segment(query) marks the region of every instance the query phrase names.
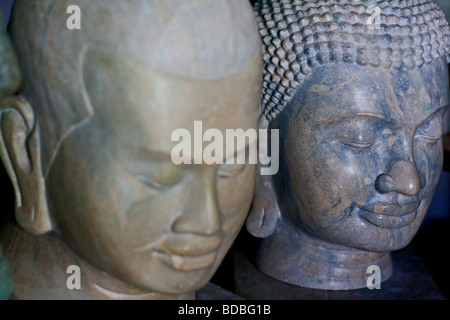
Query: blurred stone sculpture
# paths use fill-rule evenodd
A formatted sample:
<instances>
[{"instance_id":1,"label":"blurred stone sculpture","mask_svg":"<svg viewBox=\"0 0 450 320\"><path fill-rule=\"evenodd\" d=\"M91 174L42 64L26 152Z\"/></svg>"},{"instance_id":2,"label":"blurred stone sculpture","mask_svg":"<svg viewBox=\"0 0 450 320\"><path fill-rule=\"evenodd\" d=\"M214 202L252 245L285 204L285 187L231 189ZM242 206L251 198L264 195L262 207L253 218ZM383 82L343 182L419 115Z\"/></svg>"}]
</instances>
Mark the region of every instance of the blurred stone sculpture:
<instances>
[{"instance_id":1,"label":"blurred stone sculpture","mask_svg":"<svg viewBox=\"0 0 450 320\"><path fill-rule=\"evenodd\" d=\"M2 148L0 154L15 188L17 225L11 225L2 233L2 244L12 264L16 283L12 296L17 299L193 299L195 291L205 285L215 272L245 221L254 191L255 165L175 165L170 158L175 143L170 138L175 129L185 128L193 134L194 121L202 121L203 130L256 129L261 87L261 46L255 18L248 2L239 0L109 0L81 0L76 2L81 12L80 30L66 28L67 9L73 0L47 0L33 1L17 0L13 12L11 33L25 79L19 96L5 99L0 103ZM81 274L81 286L75 287L77 266ZM203 156L194 149L193 158Z\"/></svg>"},{"instance_id":2,"label":"blurred stone sculpture","mask_svg":"<svg viewBox=\"0 0 450 320\"><path fill-rule=\"evenodd\" d=\"M449 29L443 13L433 2L426 0L396 1L338 1L260 0L255 7L264 44L264 82L261 126L280 130L280 172L273 177L258 178L255 200L247 224L248 230L254 235L263 239L256 257L256 264L261 271L276 279L303 287L330 290L346 290L366 287L371 265L379 267L381 281L388 279L393 272L390 252L407 246L419 229L431 201L441 173L443 157L442 146L443 117L448 103L448 82L447 59L449 52Z\"/></svg>"}]
</instances>

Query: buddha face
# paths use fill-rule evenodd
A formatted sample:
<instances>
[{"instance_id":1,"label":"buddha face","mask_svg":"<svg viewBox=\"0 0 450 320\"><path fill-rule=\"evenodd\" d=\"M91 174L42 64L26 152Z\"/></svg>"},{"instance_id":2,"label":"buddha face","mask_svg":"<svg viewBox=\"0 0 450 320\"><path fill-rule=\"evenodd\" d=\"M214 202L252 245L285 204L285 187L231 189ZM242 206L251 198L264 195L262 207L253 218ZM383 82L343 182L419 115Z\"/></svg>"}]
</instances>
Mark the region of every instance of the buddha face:
<instances>
[{"instance_id":1,"label":"buddha face","mask_svg":"<svg viewBox=\"0 0 450 320\"><path fill-rule=\"evenodd\" d=\"M244 222L252 199L255 167L250 165L174 165L171 159L172 148L179 142L171 142L172 131L181 128L190 130L193 137L194 121L202 121L204 130L215 128L225 133L225 129L256 128L259 104L260 80L259 53L255 56L241 72L223 79L213 80L190 80L155 70L128 57L109 55L108 51L92 49L86 55L82 68L82 77L86 103L95 115L74 129L62 143L49 173L47 181L49 207L57 230L68 244L86 260L98 268L124 281L145 289L172 294L194 291L207 283L218 267Z\"/></svg>"},{"instance_id":2,"label":"buddha face","mask_svg":"<svg viewBox=\"0 0 450 320\"><path fill-rule=\"evenodd\" d=\"M349 64L328 65L316 70L311 78L304 82L286 109L272 124L272 128L280 128L281 146L280 172L274 179L279 204L288 221L309 234L329 242L371 251L388 251L400 249L408 244L419 229L435 191L442 169L443 155L441 137L443 130L443 118L448 102L448 74L446 60L442 58L420 68L411 70L391 71Z\"/></svg>"}]
</instances>

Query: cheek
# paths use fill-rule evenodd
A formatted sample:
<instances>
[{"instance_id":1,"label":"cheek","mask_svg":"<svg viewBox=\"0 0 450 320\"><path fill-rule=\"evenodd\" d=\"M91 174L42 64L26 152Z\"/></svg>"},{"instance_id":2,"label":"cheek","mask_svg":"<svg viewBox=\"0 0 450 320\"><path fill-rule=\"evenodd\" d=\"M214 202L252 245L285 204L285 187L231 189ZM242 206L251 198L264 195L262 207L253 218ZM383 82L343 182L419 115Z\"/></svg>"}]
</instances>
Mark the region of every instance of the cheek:
<instances>
[{"instance_id":1,"label":"cheek","mask_svg":"<svg viewBox=\"0 0 450 320\"><path fill-rule=\"evenodd\" d=\"M176 216L177 210L173 205L173 201L170 201L174 192L168 192L164 194L153 196L148 196L142 199L138 199L126 209L126 215L121 226L120 231L122 238L127 240L127 247L139 248L143 248L151 244L156 244L164 239L164 237L171 233L171 225Z\"/></svg>"},{"instance_id":2,"label":"cheek","mask_svg":"<svg viewBox=\"0 0 450 320\"><path fill-rule=\"evenodd\" d=\"M87 150L82 146L78 146L76 141L84 141L80 138L69 138L66 142L67 147L63 148L55 161L54 172L51 176L53 180L49 192L54 205L52 210L64 237L68 243L72 247L88 261L102 269L115 265L124 264L133 257L133 250L158 239L168 229L170 217L167 213L172 202L168 197L151 196L146 188L132 175L127 172L111 158L110 153L99 147L95 152L86 153L74 152L78 150Z\"/></svg>"},{"instance_id":3,"label":"cheek","mask_svg":"<svg viewBox=\"0 0 450 320\"><path fill-rule=\"evenodd\" d=\"M115 245L119 222L117 212L121 211L122 207L116 204L121 200L118 196L120 184L115 184L115 176L108 174L113 172L108 164L102 163L101 158L102 152L90 153L75 152L79 150L83 150L83 146L79 146L70 136L65 145L70 147L63 147L56 158L51 172L49 176L49 198L51 202L52 214L56 220L62 236L71 247L86 260L97 267L102 268L106 266L111 259L111 252L117 252Z\"/></svg>"},{"instance_id":4,"label":"cheek","mask_svg":"<svg viewBox=\"0 0 450 320\"><path fill-rule=\"evenodd\" d=\"M87 206L84 210L86 218L85 219L89 227L97 230L93 236L95 241L99 242L98 249L104 249L105 254L118 257L130 255L131 248L141 245L142 241L150 241L152 235L155 231L155 227L153 223L155 219L154 200L142 184L132 175L127 172L117 163L112 158L106 163L101 163L101 166L97 166L94 178L91 177L91 187L86 189L90 191L84 202Z\"/></svg>"},{"instance_id":5,"label":"cheek","mask_svg":"<svg viewBox=\"0 0 450 320\"><path fill-rule=\"evenodd\" d=\"M320 133L313 132L310 139L305 139L297 140L297 147L291 149L288 164L290 172L292 188L297 201L296 201L302 212L309 213L315 216L314 219L325 220L330 219L334 216L339 219L344 213L346 209L352 206L364 186L362 159L341 148L320 135Z\"/></svg>"},{"instance_id":6,"label":"cheek","mask_svg":"<svg viewBox=\"0 0 450 320\"><path fill-rule=\"evenodd\" d=\"M217 178L217 187L218 203L221 215L222 229L227 237L227 240L234 237L240 230L247 216L251 203L253 197L255 180L256 166L252 165L247 165L245 169L235 177L229 178Z\"/></svg>"}]
</instances>

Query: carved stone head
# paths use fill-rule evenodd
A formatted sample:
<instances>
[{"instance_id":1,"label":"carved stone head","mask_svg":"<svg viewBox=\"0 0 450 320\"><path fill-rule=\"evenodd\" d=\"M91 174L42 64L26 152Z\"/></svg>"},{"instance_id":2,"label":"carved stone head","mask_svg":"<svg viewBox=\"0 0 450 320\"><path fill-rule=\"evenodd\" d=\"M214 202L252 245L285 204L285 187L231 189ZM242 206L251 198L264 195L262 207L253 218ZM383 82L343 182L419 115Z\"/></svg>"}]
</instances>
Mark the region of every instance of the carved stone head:
<instances>
[{"instance_id":1,"label":"carved stone head","mask_svg":"<svg viewBox=\"0 0 450 320\"><path fill-rule=\"evenodd\" d=\"M437 186L442 168L443 156L441 138L449 88L447 58L449 51L449 28L442 12L433 2L424 0L400 1L336 1L260 0L256 7L264 48L265 67L262 114L267 120L269 128L280 130L280 172L264 185L258 186L254 206L248 224L250 232L264 238L257 259L258 267L264 272L278 279L301 286L322 289L352 289L366 287L367 267L377 265L381 268L383 281L393 272L388 252L406 247L420 227ZM264 221L264 227L255 221Z\"/></svg>"},{"instance_id":2,"label":"carved stone head","mask_svg":"<svg viewBox=\"0 0 450 320\"><path fill-rule=\"evenodd\" d=\"M81 30L70 30L66 27L68 0L17 1L13 13L12 35L24 77L24 85L19 97L8 98L1 103L2 158L16 190L16 220L22 229L37 236L25 243L39 241L38 259L49 259L46 264L59 266L58 275L63 282L52 281L54 292L67 295L64 260L82 264L81 270L96 270L85 276L83 297L149 297L148 292L160 293L159 298L172 298L195 291L207 283L218 267L244 222L250 206L254 185L255 165L204 165L176 166L170 158L175 143L170 138L175 129L184 128L194 134L194 121L202 121L204 130L212 128L219 130L256 128L261 88L261 52L257 24L249 3L238 0L131 0L81 0L76 2L81 11ZM14 293L22 298L40 294L30 289L49 284L33 283L25 273L44 266L37 263L34 267L25 265L15 277L24 277L23 286ZM48 240L50 236L61 245L54 252L71 252L78 258L64 258L47 252L56 245ZM13 261L30 258L23 253L14 253Z\"/></svg>"}]
</instances>

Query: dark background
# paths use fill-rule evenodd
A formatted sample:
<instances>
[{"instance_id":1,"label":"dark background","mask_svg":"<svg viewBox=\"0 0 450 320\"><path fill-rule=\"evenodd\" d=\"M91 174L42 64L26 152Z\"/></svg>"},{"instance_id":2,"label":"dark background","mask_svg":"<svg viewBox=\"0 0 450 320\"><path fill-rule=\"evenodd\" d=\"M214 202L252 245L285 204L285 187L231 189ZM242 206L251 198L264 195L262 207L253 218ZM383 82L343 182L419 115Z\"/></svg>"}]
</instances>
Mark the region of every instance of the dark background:
<instances>
[{"instance_id":1,"label":"dark background","mask_svg":"<svg viewBox=\"0 0 450 320\"><path fill-rule=\"evenodd\" d=\"M415 238L412 245L423 259L429 270L445 295L450 299L450 276L447 276L450 270L446 265L447 257L449 256L450 234L450 172L443 172L441 180L437 190L436 195L430 207L424 223L418 234ZM12 187L1 163L0 164L0 228L6 220L11 219L14 205L14 196ZM230 255L225 260L223 264L212 281L225 288L233 291L233 279L229 279L232 272L232 259ZM6 26L14 0L0 0L0 8L4 14L3 25ZM447 11L448 17L450 19L450 0L438 0L437 2ZM446 125L446 131L450 131L450 112L447 112ZM242 243L243 238L248 239L244 229L237 243ZM257 0L249 0L253 3Z\"/></svg>"}]
</instances>

